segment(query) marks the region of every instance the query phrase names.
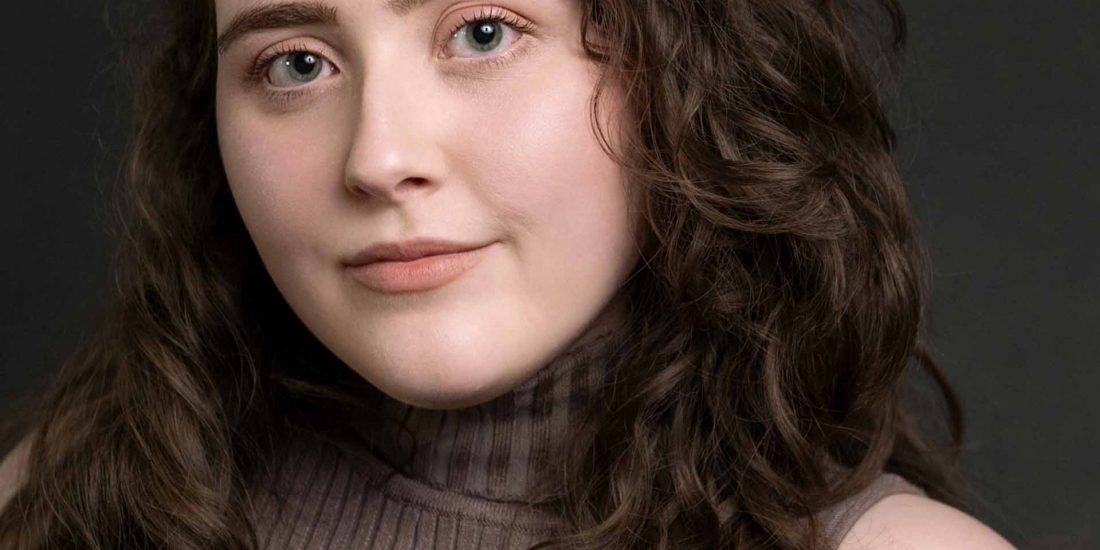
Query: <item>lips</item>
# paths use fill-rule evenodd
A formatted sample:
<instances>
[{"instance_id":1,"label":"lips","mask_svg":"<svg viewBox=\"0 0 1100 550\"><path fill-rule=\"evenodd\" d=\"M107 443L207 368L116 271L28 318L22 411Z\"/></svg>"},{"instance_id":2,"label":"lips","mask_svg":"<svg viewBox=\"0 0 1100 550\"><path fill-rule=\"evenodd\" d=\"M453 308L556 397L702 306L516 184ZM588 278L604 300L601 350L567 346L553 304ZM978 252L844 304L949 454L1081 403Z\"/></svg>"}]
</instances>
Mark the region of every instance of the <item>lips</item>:
<instances>
[{"instance_id":1,"label":"lips","mask_svg":"<svg viewBox=\"0 0 1100 550\"><path fill-rule=\"evenodd\" d=\"M437 239L419 238L402 241L378 243L363 250L346 260L345 264L349 267L361 266L384 261L399 261L406 262L429 256L458 253L481 248L488 245L484 243L469 243Z\"/></svg>"},{"instance_id":2,"label":"lips","mask_svg":"<svg viewBox=\"0 0 1100 550\"><path fill-rule=\"evenodd\" d=\"M346 270L349 275L364 286L376 292L390 295L421 292L445 286L457 280L482 262L489 253L491 245L475 245L446 241L407 241L397 244L379 245L366 249L352 259Z\"/></svg>"}]
</instances>

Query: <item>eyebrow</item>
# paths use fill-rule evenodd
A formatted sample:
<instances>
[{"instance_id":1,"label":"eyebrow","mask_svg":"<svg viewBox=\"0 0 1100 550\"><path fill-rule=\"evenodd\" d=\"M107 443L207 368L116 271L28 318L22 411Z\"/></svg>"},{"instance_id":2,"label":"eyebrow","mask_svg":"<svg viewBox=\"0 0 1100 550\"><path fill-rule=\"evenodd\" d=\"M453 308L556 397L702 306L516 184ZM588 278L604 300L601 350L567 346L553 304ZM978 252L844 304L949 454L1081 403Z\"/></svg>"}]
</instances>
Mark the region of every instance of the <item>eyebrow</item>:
<instances>
[{"instance_id":1,"label":"eyebrow","mask_svg":"<svg viewBox=\"0 0 1100 550\"><path fill-rule=\"evenodd\" d=\"M317 1L287 2L261 5L244 10L234 17L217 39L217 48L220 55L225 53L233 44L244 36L262 31L289 27L310 25L337 26L337 8ZM387 9L401 17L431 0L383 0Z\"/></svg>"}]
</instances>

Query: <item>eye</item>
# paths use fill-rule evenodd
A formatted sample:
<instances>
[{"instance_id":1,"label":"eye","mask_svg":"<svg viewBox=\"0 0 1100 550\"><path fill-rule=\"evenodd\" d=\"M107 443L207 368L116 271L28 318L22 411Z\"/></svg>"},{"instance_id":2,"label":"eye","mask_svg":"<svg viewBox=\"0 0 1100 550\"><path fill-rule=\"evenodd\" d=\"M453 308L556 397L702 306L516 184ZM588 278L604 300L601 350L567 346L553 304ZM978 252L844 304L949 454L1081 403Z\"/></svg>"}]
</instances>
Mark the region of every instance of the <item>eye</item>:
<instances>
[{"instance_id":1,"label":"eye","mask_svg":"<svg viewBox=\"0 0 1100 550\"><path fill-rule=\"evenodd\" d=\"M292 46L289 50L275 52L257 63L257 72L262 72L266 67L266 79L273 86L279 88L294 87L303 84L308 84L323 74L331 73L332 65L326 58L317 53Z\"/></svg>"},{"instance_id":2,"label":"eye","mask_svg":"<svg viewBox=\"0 0 1100 550\"><path fill-rule=\"evenodd\" d=\"M461 23L452 28L449 34L448 44L455 53L455 57L484 57L475 54L507 49L499 47L503 43L513 43L523 35L533 30L533 26L492 5L492 7L484 8L470 20L463 15ZM462 52L472 52L476 55L462 55Z\"/></svg>"}]
</instances>

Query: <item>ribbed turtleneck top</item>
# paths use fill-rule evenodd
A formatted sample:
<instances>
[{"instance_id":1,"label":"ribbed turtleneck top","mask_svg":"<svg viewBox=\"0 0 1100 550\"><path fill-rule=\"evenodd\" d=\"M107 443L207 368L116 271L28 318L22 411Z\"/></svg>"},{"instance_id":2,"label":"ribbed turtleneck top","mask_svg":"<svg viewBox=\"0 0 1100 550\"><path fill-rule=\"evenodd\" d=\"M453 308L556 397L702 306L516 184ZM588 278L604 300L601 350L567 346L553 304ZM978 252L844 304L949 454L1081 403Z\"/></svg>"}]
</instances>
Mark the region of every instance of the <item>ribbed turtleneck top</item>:
<instances>
[{"instance_id":1,"label":"ribbed turtleneck top","mask_svg":"<svg viewBox=\"0 0 1100 550\"><path fill-rule=\"evenodd\" d=\"M481 405L451 410L432 410L410 406L379 393L377 410L392 418L402 418L411 431L400 432L390 423L376 423L362 428L371 445L351 445L309 437L294 437L279 462L282 466L256 495L254 516L262 549L322 550L367 549L523 549L565 528L563 522L535 504L546 499L547 483L559 479L560 460L602 378L599 355L614 347L613 337L606 333L561 355L512 390ZM896 474L884 473L863 492L819 514L834 547L864 511L883 497L897 493L925 494Z\"/></svg>"}]
</instances>

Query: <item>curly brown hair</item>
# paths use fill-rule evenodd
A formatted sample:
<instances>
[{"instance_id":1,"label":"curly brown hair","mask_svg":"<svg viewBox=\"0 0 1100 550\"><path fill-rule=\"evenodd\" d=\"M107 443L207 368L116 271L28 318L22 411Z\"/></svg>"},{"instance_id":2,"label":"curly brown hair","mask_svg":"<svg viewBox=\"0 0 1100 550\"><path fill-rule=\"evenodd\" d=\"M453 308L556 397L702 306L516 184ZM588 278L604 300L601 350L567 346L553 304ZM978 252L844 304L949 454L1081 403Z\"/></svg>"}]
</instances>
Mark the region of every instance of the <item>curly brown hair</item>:
<instances>
[{"instance_id":1,"label":"curly brown hair","mask_svg":"<svg viewBox=\"0 0 1100 550\"><path fill-rule=\"evenodd\" d=\"M583 0L582 38L586 52L603 70L597 92L610 81L624 87L629 122L620 151L603 144L625 171L647 226L641 267L623 288L631 343L610 361L610 391L566 466L563 496L553 505L576 529L553 542L584 548L825 548L827 543L813 514L858 492L883 471L897 472L945 503L965 508L957 466L964 431L958 400L932 358L924 335L929 275L894 156L896 136L885 114L882 60L895 69L907 42L904 12L893 0ZM150 15L141 21L164 41L134 57L130 131L116 205L115 293L110 305L63 363L46 396L7 439L29 436L25 480L0 516L0 546L7 548L256 548L250 516L250 486L264 472L286 426L308 424L347 398L348 372L295 318L268 277L230 196L217 145L214 106L216 51L213 1L177 0L160 19ZM940 442L904 398L913 374L928 373L945 406L949 438Z\"/></svg>"}]
</instances>

